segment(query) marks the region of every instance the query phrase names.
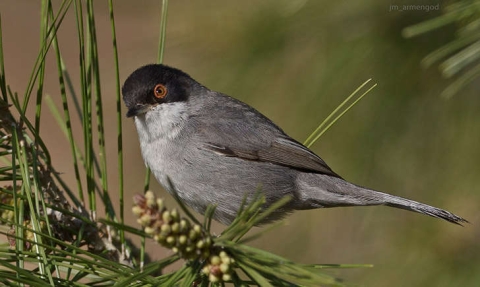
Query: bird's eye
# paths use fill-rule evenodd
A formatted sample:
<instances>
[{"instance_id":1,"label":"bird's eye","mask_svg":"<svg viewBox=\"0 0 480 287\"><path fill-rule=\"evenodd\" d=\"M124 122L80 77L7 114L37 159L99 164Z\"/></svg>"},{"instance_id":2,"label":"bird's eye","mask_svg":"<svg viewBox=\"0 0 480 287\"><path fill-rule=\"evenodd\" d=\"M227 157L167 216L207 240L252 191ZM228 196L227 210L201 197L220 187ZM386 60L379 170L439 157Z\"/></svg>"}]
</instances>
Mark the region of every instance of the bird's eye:
<instances>
[{"instance_id":1,"label":"bird's eye","mask_svg":"<svg viewBox=\"0 0 480 287\"><path fill-rule=\"evenodd\" d=\"M159 99L162 99L166 97L167 93L167 89L164 85L160 84L157 84L154 89L154 96Z\"/></svg>"}]
</instances>

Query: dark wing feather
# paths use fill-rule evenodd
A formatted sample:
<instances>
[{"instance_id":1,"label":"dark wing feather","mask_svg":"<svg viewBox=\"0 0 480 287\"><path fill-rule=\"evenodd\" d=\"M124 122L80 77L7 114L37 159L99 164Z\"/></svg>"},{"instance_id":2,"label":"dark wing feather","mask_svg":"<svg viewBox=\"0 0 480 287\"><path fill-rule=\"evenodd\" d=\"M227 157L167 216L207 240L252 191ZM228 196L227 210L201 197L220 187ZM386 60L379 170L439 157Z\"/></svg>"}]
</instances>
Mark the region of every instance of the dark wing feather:
<instances>
[{"instance_id":1,"label":"dark wing feather","mask_svg":"<svg viewBox=\"0 0 480 287\"><path fill-rule=\"evenodd\" d=\"M224 156L235 157L247 160L262 161L280 165L303 171L325 174L341 178L341 177L331 170L323 160L303 145L290 138L277 138L269 147L255 150L251 149L249 150L229 147L211 143L206 146L206 148L216 153Z\"/></svg>"},{"instance_id":2,"label":"dark wing feather","mask_svg":"<svg viewBox=\"0 0 480 287\"><path fill-rule=\"evenodd\" d=\"M203 143L201 147L222 156L235 157L248 160L267 162L284 166L303 171L331 175L339 178L341 177L331 170L323 160L307 148L284 133L280 128L259 112L244 103L220 93L213 92L209 94L203 94L202 101L193 104L190 117L191 136L194 143ZM198 98L192 97L192 101ZM205 110L211 111L206 114Z\"/></svg>"}]
</instances>

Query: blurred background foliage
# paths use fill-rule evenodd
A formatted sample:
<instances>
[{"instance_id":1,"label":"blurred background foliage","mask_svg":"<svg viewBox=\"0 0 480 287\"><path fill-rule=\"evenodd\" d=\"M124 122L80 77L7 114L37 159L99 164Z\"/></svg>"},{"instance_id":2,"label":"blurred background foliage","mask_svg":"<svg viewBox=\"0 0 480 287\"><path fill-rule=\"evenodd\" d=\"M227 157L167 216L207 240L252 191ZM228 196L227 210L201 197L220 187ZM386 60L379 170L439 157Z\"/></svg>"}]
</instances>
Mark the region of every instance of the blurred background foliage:
<instances>
[{"instance_id":1,"label":"blurred background foliage","mask_svg":"<svg viewBox=\"0 0 480 287\"><path fill-rule=\"evenodd\" d=\"M412 39L403 38L401 32L405 27L439 16L448 3L429 1L414 2L293 0L243 1L196 1L178 0L170 2L165 63L182 69L209 88L226 93L250 104L271 118L289 134L301 142L347 96L369 77L379 86L346 115L312 147L336 172L353 182L448 209L468 219L472 223L463 228L424 216L384 207L344 208L297 212L287 219L285 224L268 233L252 244L298 262L309 263L373 263L375 268L335 271L337 276L364 286L478 286L480 282L479 176L480 172L480 80L474 80L448 101L439 96L452 80L445 80L435 65L423 70L420 64L424 56L455 38L455 23ZM117 0L115 5L121 76L122 81L138 66L156 61L160 15L160 1L135 1ZM39 12L40 2L24 1L1 1L0 8L2 15L5 64L12 90L21 90L25 87L37 54ZM53 163L66 181L75 184L68 144L51 115L45 112L40 133L52 152ZM125 190L132 195L143 190L144 167L133 122L125 118ZM116 146L114 57L101 58L107 145ZM79 65L74 17L67 17L59 30L60 44L67 67ZM112 52L107 2L96 1L99 54ZM439 4L440 10L399 11L391 9L391 5L408 5ZM58 100L60 96L56 77L46 77L45 92ZM149 241L152 258L163 258L167 252ZM152 179L152 188L174 206L174 200L169 196ZM109 168L110 190L115 191L116 168ZM116 150L107 150L107 157L112 166L116 164ZM56 73L52 54L46 73ZM81 130L79 120L73 119L73 129ZM220 231L224 228L218 224L212 229ZM133 215L127 224L136 224ZM72 79L79 79L73 68Z\"/></svg>"}]
</instances>

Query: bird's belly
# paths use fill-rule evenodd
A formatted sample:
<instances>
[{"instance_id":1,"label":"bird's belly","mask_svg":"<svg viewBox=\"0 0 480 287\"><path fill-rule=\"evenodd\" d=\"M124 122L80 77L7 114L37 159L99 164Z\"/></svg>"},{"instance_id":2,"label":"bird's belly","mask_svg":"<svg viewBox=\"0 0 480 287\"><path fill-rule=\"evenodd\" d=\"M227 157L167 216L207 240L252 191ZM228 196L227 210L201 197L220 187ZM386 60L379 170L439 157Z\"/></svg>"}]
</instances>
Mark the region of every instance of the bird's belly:
<instances>
[{"instance_id":1,"label":"bird's belly","mask_svg":"<svg viewBox=\"0 0 480 287\"><path fill-rule=\"evenodd\" d=\"M229 223L234 219L245 197L249 200L258 192L264 193L267 201L267 205L272 204L284 196L293 194L295 190L295 173L285 167L263 162L248 161L237 158L221 156L201 148L197 149L191 148L176 149L183 152L171 152L163 153L162 161L169 162L170 166L163 165L164 168L153 171L157 179L170 193L173 191L169 185L167 177L171 180L174 189L185 203L200 213L204 213L208 205L216 205L216 211L215 218L224 223Z\"/></svg>"},{"instance_id":2,"label":"bird's belly","mask_svg":"<svg viewBox=\"0 0 480 287\"><path fill-rule=\"evenodd\" d=\"M216 205L215 218L224 223L229 223L234 219L246 195L249 200L258 192L262 192L266 196L267 206L287 195L292 195L295 191L295 181L296 173L289 168L265 162L249 161L238 158L219 155L186 142L183 146L172 145L172 141L161 138L141 144L142 155L158 182L171 194L175 192L188 206L203 214L209 205ZM278 214L284 213L289 210L282 210Z\"/></svg>"}]
</instances>

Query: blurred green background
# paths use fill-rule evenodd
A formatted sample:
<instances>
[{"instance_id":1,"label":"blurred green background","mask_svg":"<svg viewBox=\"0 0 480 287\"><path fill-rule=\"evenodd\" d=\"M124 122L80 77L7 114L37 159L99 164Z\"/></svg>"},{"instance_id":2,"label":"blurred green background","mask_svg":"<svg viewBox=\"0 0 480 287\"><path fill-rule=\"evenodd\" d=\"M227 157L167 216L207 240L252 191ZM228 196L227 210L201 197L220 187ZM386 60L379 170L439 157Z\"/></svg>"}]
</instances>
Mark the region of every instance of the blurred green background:
<instances>
[{"instance_id":1,"label":"blurred green background","mask_svg":"<svg viewBox=\"0 0 480 287\"><path fill-rule=\"evenodd\" d=\"M211 89L223 92L250 104L268 116L294 138L302 142L334 108L366 79L372 78L379 86L337 123L312 147L335 171L354 183L413 199L449 210L468 219L472 223L463 228L425 216L385 207L340 208L298 212L289 217L283 225L266 234L252 244L301 263L372 263L375 268L331 271L348 282L364 286L480 286L480 230L478 226L480 195L478 185L480 174L480 81L475 81L450 100L440 99L439 94L448 84L434 67L426 70L419 67L422 57L454 37L455 26L408 40L401 37L402 28L440 15L441 11L391 11L390 5L431 3L443 7L444 2L326 1L315 0L221 1L198 1L170 0L165 63L180 68ZM1 9L7 80L14 91L24 92L38 49L40 4L33 1L1 1ZM160 1L117 1L115 5L122 82L136 67L156 61L160 16ZM106 118L110 190L115 194L116 162L115 85L110 26L106 1L96 1L96 9ZM124 118L125 171L127 198L143 189L144 167L133 122ZM41 134L51 150L54 164L68 182L73 184L74 176L67 142L45 107ZM78 89L78 46L73 11L70 11L60 29L59 44L75 85ZM57 101L60 96L53 55L49 54L45 91ZM166 198L171 206L175 202L152 179L152 189ZM168 252L152 244L149 249L153 258L160 258ZM77 119L72 126L80 133L80 125ZM219 233L223 227L218 224L215 228ZM127 222L136 226L133 217Z\"/></svg>"}]
</instances>

